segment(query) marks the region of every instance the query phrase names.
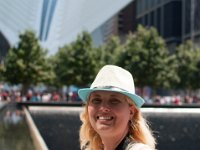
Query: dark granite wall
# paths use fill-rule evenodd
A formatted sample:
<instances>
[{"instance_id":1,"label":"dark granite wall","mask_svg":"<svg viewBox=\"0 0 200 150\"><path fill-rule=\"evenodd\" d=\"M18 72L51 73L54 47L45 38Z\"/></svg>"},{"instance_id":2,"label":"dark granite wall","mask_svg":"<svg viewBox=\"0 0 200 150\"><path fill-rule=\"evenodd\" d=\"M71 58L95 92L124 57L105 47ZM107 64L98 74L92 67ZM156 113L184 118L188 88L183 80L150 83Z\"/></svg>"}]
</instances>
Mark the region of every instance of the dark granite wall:
<instances>
[{"instance_id":1,"label":"dark granite wall","mask_svg":"<svg viewBox=\"0 0 200 150\"><path fill-rule=\"evenodd\" d=\"M160 150L199 150L200 148L200 113L147 113L149 114L145 114L146 118L151 122L151 128L152 128L157 139L157 149Z\"/></svg>"},{"instance_id":2,"label":"dark granite wall","mask_svg":"<svg viewBox=\"0 0 200 150\"><path fill-rule=\"evenodd\" d=\"M79 118L79 113L60 113L56 112L44 113L39 112L37 113L33 113L31 114L33 118L35 123L39 130L41 134L49 149L50 150L79 150L79 130L81 123L80 119Z\"/></svg>"},{"instance_id":3,"label":"dark granite wall","mask_svg":"<svg viewBox=\"0 0 200 150\"><path fill-rule=\"evenodd\" d=\"M158 144L157 147L158 150L200 150L200 113L165 113L145 112L144 115L148 120L153 131L157 139ZM70 112L66 113L52 112L42 112L39 111L35 112L30 112L38 128L46 143L50 150L79 150L79 130L81 123L79 117L79 112Z\"/></svg>"}]
</instances>

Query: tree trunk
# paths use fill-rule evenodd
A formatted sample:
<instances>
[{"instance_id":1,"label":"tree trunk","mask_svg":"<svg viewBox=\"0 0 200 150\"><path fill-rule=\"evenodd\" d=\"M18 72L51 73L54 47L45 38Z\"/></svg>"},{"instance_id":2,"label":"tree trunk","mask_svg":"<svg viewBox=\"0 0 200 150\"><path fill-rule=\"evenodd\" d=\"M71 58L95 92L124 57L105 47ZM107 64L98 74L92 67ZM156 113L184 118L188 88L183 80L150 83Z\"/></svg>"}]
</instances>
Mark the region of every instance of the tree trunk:
<instances>
[{"instance_id":1,"label":"tree trunk","mask_svg":"<svg viewBox=\"0 0 200 150\"><path fill-rule=\"evenodd\" d=\"M22 96L26 96L26 95L28 91L29 85L27 84L23 84L22 87Z\"/></svg>"}]
</instances>

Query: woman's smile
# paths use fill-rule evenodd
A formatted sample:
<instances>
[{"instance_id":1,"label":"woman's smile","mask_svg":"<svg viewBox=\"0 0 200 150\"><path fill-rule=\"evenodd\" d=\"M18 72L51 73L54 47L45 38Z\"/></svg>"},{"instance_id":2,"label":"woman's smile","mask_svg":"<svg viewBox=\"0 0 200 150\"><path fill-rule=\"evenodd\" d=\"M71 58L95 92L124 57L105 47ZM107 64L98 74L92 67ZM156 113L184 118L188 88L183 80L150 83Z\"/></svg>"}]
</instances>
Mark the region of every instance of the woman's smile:
<instances>
[{"instance_id":1,"label":"woman's smile","mask_svg":"<svg viewBox=\"0 0 200 150\"><path fill-rule=\"evenodd\" d=\"M109 121L113 119L113 117L112 116L108 117L110 116L97 116L97 119L100 120L104 120Z\"/></svg>"},{"instance_id":2,"label":"woman's smile","mask_svg":"<svg viewBox=\"0 0 200 150\"><path fill-rule=\"evenodd\" d=\"M113 116L109 116L105 115L107 116L102 115L98 115L97 118L97 123L100 125L104 125L111 126L113 124L114 118Z\"/></svg>"}]
</instances>

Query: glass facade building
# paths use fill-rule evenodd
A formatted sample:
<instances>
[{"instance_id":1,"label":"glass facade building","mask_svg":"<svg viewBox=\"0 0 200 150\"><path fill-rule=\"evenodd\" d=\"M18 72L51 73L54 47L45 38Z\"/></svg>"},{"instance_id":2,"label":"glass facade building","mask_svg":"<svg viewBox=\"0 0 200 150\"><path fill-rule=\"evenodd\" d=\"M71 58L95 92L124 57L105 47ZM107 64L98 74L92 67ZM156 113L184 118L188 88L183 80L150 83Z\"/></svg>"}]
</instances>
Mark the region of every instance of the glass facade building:
<instances>
[{"instance_id":1,"label":"glass facade building","mask_svg":"<svg viewBox=\"0 0 200 150\"><path fill-rule=\"evenodd\" d=\"M95 44L99 45L105 42L110 36L118 31L118 15L120 11L132 2L132 0L115 1L109 0L93 1L95 0L81 0L77 1L71 0L7 0L0 0L0 49L0 55L4 56L8 47L13 46L17 44L19 39L19 34L22 33L26 30L33 30L36 34L40 40L42 46L48 49L50 55L56 53L58 48L70 43L76 39L78 34L79 34L83 31L87 31L91 34Z\"/></svg>"},{"instance_id":2,"label":"glass facade building","mask_svg":"<svg viewBox=\"0 0 200 150\"><path fill-rule=\"evenodd\" d=\"M137 17L136 15L137 20L137 24L141 24L148 27L152 26L157 28L157 29L160 34L166 41L169 47L173 46L177 44L181 43L182 21L182 1L180 0L137 0Z\"/></svg>"},{"instance_id":3,"label":"glass facade building","mask_svg":"<svg viewBox=\"0 0 200 150\"><path fill-rule=\"evenodd\" d=\"M200 1L196 0L137 0L136 3L137 8L136 12L136 16L137 24L141 24L145 26L152 26L156 27L161 36L165 39L169 47L173 48L173 47L182 42L188 39L194 40L193 41L197 44L199 43L200 29Z\"/></svg>"},{"instance_id":4,"label":"glass facade building","mask_svg":"<svg viewBox=\"0 0 200 150\"><path fill-rule=\"evenodd\" d=\"M182 40L185 40L190 39L196 43L199 47L200 45L200 1L198 0L183 0L182 7L183 7L182 16L183 24L184 22L182 29Z\"/></svg>"}]
</instances>

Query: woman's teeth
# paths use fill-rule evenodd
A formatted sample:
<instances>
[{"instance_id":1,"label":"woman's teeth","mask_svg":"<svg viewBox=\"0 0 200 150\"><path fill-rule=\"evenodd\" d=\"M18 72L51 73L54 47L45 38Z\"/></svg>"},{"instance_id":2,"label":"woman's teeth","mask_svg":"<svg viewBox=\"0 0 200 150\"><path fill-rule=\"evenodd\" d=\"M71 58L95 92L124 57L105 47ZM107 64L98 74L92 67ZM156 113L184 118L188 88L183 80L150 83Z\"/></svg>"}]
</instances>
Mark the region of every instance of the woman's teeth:
<instances>
[{"instance_id":1,"label":"woman's teeth","mask_svg":"<svg viewBox=\"0 0 200 150\"><path fill-rule=\"evenodd\" d=\"M103 116L98 116L97 119L102 120L110 120L114 118L112 117L105 116L107 117Z\"/></svg>"}]
</instances>

